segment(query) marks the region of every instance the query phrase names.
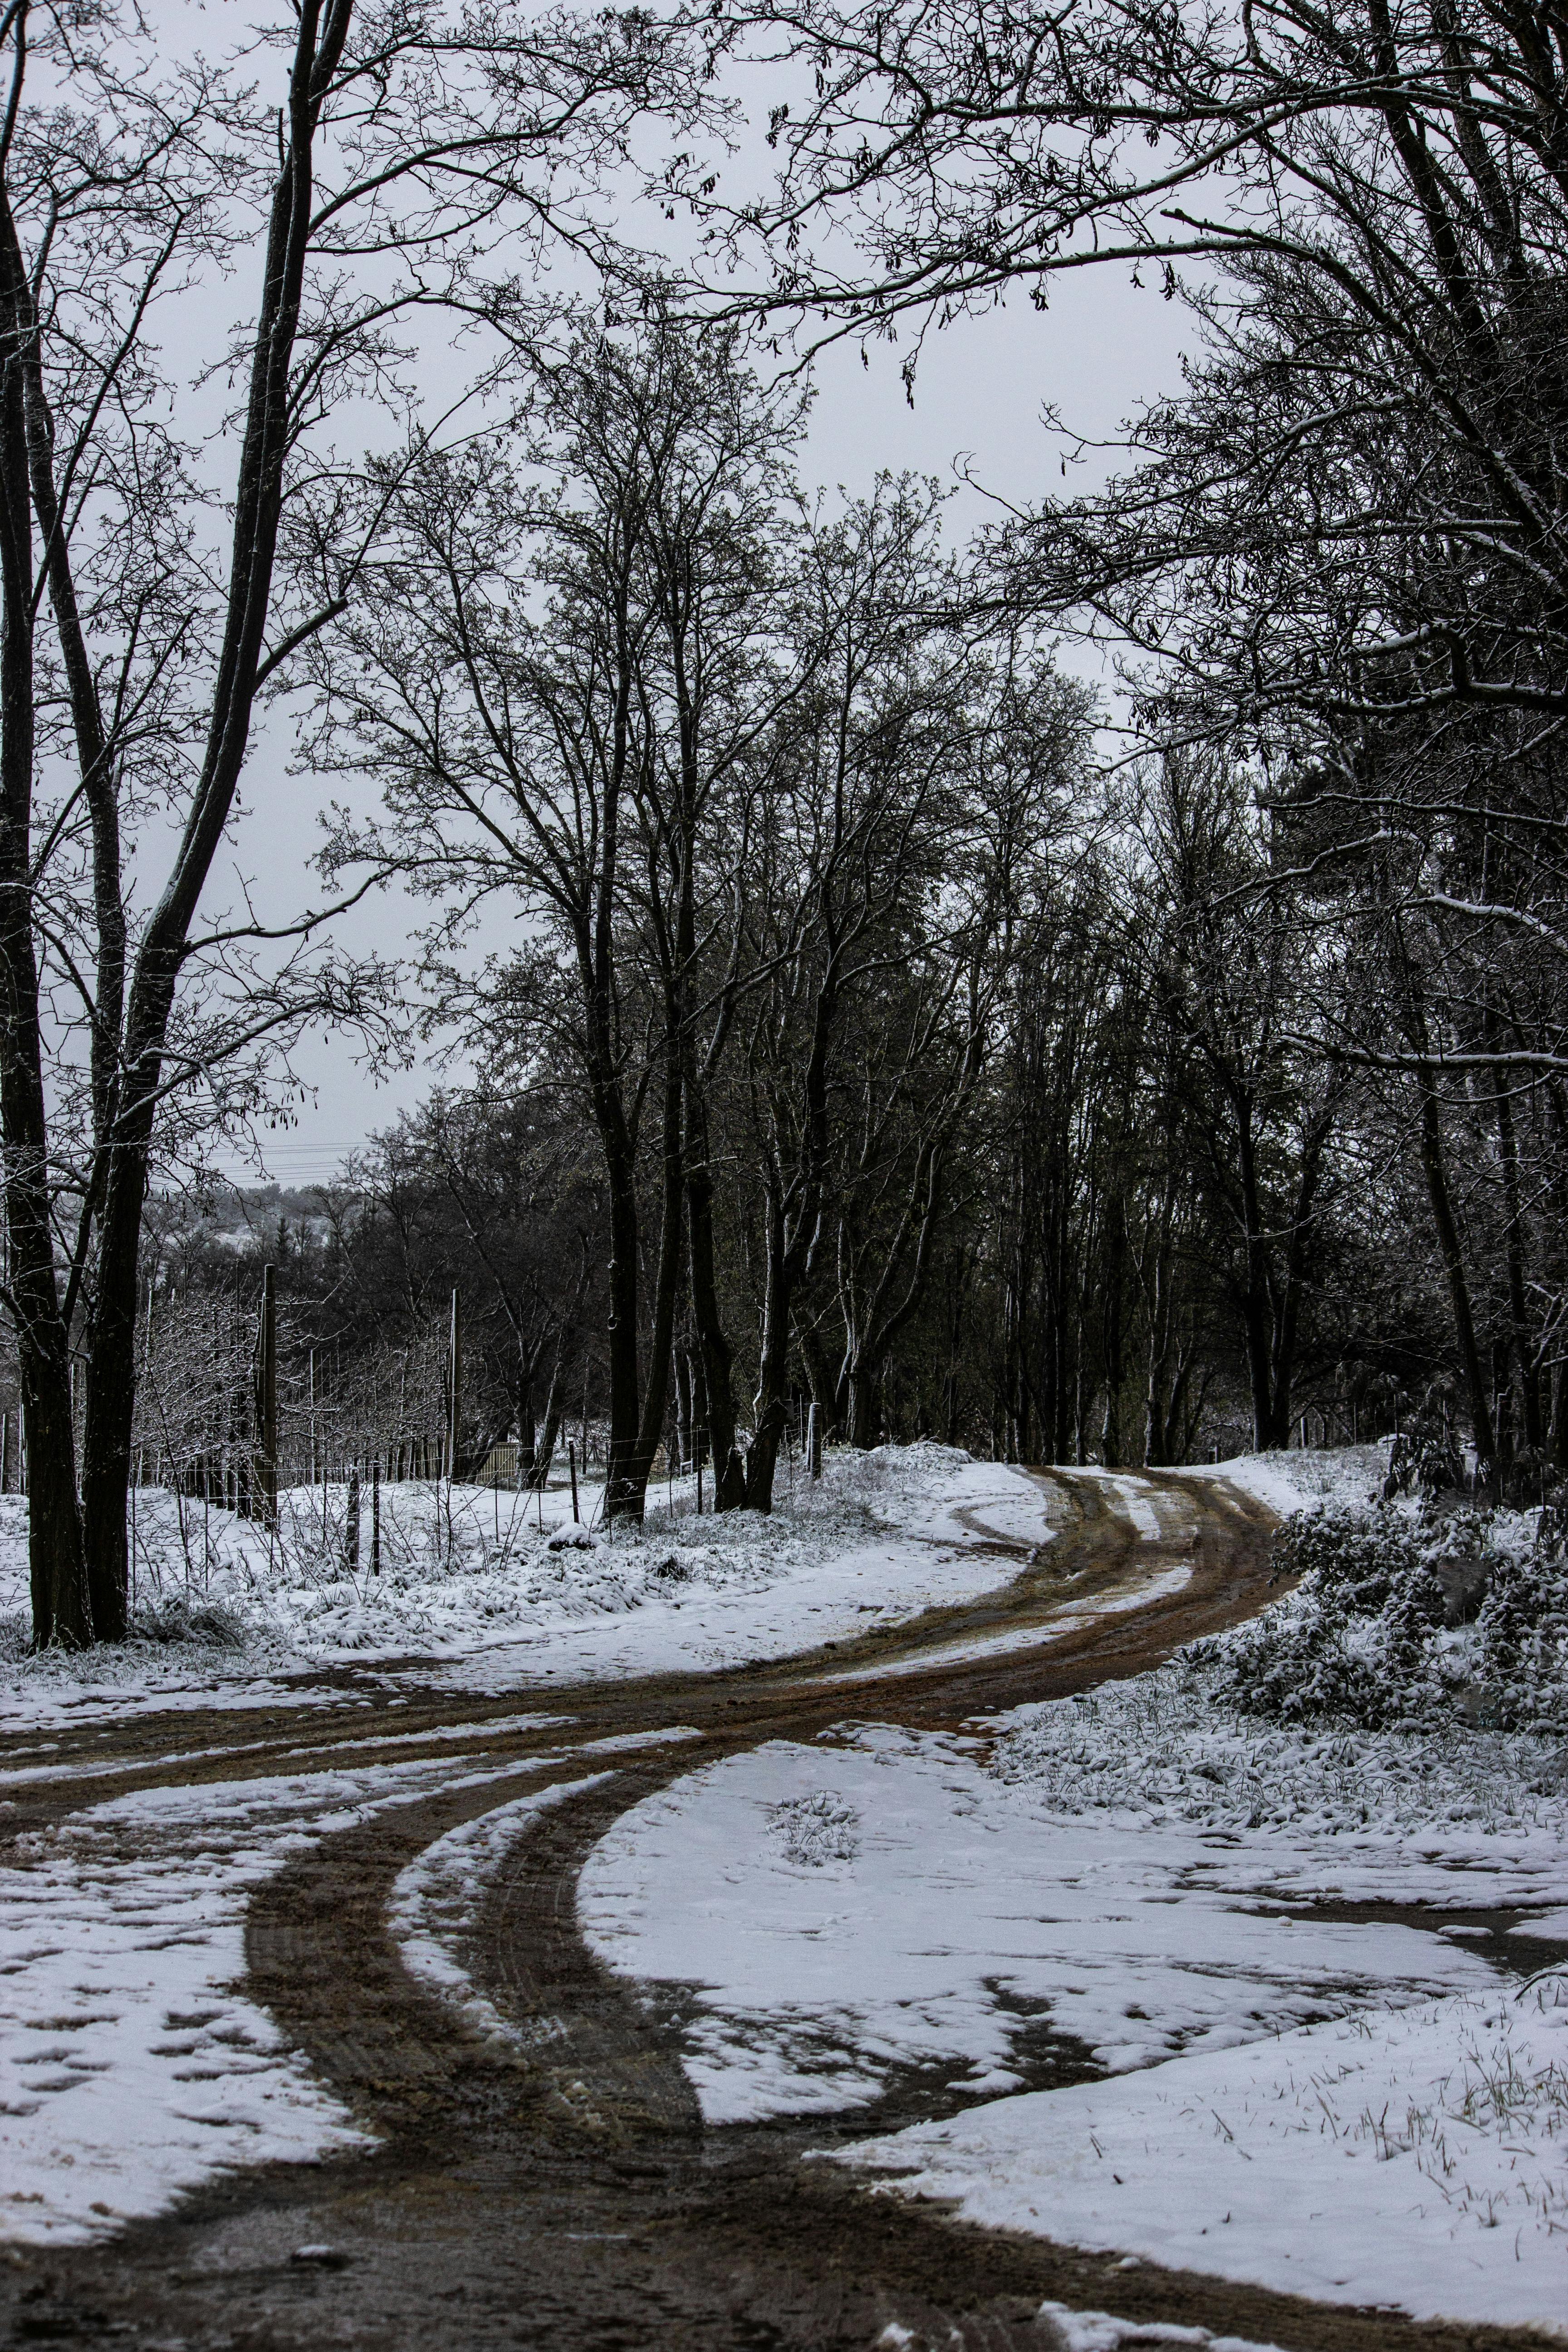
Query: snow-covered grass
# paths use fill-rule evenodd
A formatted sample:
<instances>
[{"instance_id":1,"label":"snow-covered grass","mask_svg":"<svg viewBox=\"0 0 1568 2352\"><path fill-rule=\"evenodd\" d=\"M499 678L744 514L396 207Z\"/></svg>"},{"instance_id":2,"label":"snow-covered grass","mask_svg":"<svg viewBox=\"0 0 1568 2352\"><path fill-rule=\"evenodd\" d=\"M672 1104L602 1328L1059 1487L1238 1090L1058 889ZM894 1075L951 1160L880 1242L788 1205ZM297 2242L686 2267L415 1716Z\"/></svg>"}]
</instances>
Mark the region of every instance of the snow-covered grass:
<instances>
[{"instance_id":1,"label":"snow-covered grass","mask_svg":"<svg viewBox=\"0 0 1568 2352\"><path fill-rule=\"evenodd\" d=\"M1568 2266L1568 1979L1557 1976L1517 1997L1465 1995L1300 2030L1240 2051L1183 2057L1142 2075L994 2102L959 2118L861 2144L843 2156L914 2194L948 2200L964 2218L1336 2302L1393 2305L1418 2317L1566 2329Z\"/></svg>"},{"instance_id":2,"label":"snow-covered grass","mask_svg":"<svg viewBox=\"0 0 1568 2352\"><path fill-rule=\"evenodd\" d=\"M1554 1735L1480 1731L1458 1720L1435 1727L1369 1733L1360 1727L1267 1721L1239 1713L1216 1697L1211 1676L1178 1661L1155 1672L1074 1699L1016 1710L1000 1727L993 1768L1003 1780L1026 1788L1047 1810L1072 1817L1110 1815L1152 1829L1180 1824L1227 1840L1263 1832L1257 1850L1276 1869L1279 1831L1333 1840L1333 1885L1342 1891L1352 1854L1383 1855L1396 1843L1407 1867L1415 1845L1443 1869L1497 1868L1510 1839L1525 1838L1531 1873L1562 1859L1568 1832L1568 1753Z\"/></svg>"},{"instance_id":3,"label":"snow-covered grass","mask_svg":"<svg viewBox=\"0 0 1568 2352\"><path fill-rule=\"evenodd\" d=\"M254 1523L152 1489L137 1495L135 1638L118 1652L26 1654L26 1504L0 1497L0 1683L36 1717L134 1706L274 1701L278 1678L322 1665L370 1667L416 1657L418 1679L470 1690L508 1688L513 1682L731 1664L807 1647L993 1590L1009 1572L972 1541L975 1532L1042 1545L1052 1539L1045 1490L1019 1471L928 1444L829 1455L822 1482L783 1483L775 1512L696 1516L691 1484L657 1496L640 1533L591 1527L602 1496L583 1486L577 1525L565 1489L535 1497L422 1483L383 1487L381 1571L372 1573L369 1494L362 1498L360 1566L344 1563L345 1490L299 1489L280 1498L280 1532L271 1539Z\"/></svg>"},{"instance_id":4,"label":"snow-covered grass","mask_svg":"<svg viewBox=\"0 0 1568 2352\"><path fill-rule=\"evenodd\" d=\"M1284 1517L1300 1508L1329 1505L1371 1507L1385 1478L1389 1458L1389 1441L1381 1441L1320 1450L1285 1450L1237 1456L1213 1465L1213 1475L1226 1478Z\"/></svg>"}]
</instances>

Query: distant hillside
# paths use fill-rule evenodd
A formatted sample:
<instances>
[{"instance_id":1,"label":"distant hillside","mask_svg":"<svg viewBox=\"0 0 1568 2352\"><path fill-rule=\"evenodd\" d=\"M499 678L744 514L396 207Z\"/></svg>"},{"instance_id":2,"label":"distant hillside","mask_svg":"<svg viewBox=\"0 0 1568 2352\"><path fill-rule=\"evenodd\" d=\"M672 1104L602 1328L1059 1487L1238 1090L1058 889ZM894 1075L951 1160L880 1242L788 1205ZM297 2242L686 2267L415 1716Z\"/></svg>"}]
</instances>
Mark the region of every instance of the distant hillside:
<instances>
[{"instance_id":1,"label":"distant hillside","mask_svg":"<svg viewBox=\"0 0 1568 2352\"><path fill-rule=\"evenodd\" d=\"M164 1239L206 1237L217 1244L242 1251L261 1247L286 1223L296 1234L308 1233L314 1238L323 1238L329 1227L321 1207L321 1186L300 1188L271 1182L247 1189L229 1185L158 1192L148 1202L148 1222Z\"/></svg>"}]
</instances>

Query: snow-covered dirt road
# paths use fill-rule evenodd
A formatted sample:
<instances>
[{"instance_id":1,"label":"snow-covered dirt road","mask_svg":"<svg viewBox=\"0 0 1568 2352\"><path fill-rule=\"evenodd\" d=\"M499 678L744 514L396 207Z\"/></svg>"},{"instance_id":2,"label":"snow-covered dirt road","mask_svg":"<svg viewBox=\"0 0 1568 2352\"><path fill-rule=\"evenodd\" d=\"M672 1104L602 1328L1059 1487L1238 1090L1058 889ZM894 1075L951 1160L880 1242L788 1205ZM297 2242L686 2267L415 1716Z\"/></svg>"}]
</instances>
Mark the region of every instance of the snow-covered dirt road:
<instances>
[{"instance_id":1,"label":"snow-covered dirt road","mask_svg":"<svg viewBox=\"0 0 1568 2352\"><path fill-rule=\"evenodd\" d=\"M847 2101L774 2095L723 2108L692 2086L693 1985L714 1981L720 1938L641 1988L595 1957L580 1927L577 1886L603 1946L605 1853L675 1784L830 1747L847 1775L878 1769L863 1725L951 1745L1003 1711L1131 1675L1260 1605L1271 1513L1222 1480L1014 1473L927 1531L931 1573L894 1608L862 1559L863 1601L807 1559L786 1607L763 1601L751 1640L731 1581L682 1596L715 1623L679 1627L674 1598L640 1659L626 1633L563 1628L563 1650L510 1631L478 1670L454 1653L332 1660L227 1693L51 1694L0 1752L7 1876L0 1960L0 2310L15 2341L239 2346L780 2347L1080 2346L1183 2341L1358 2347L1480 2339L1100 2252L972 2231L867 2188L811 2151L962 2115L1005 2085L1073 2080L1070 2048L1115 2038L1101 2001L1033 2058L1023 2003L978 1981L915 1985L935 2038L839 2034L820 2066L858 2074ZM1407 1926L1341 1933L1308 1930L1307 1975L1473 1991L1489 1964ZM1148 1960L1141 2034L1202 2032L1215 2018L1173 1935ZM847 1816L792 1784L780 1834L810 1843L852 1835ZM1280 1970L1258 1922L1235 1963L1265 2003ZM817 2061L758 2029L763 2072L808 2076ZM976 1887L946 1874L946 1902L975 1915ZM743 1999L721 2019L731 2052L745 2036ZM697 1862L674 1851L658 1872L665 1891ZM1005 1871L987 1884L991 1916L1005 1906ZM813 1613L835 1630L800 1646Z\"/></svg>"}]
</instances>

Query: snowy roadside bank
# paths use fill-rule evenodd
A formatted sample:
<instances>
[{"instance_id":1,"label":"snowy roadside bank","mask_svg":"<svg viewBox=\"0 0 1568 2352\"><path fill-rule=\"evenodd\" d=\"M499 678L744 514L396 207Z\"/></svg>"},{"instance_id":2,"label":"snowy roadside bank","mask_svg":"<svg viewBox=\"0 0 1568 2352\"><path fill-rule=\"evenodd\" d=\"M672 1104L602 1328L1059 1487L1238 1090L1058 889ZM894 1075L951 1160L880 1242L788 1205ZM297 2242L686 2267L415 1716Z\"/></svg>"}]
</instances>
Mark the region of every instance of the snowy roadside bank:
<instances>
[{"instance_id":1,"label":"snowy roadside bank","mask_svg":"<svg viewBox=\"0 0 1568 2352\"><path fill-rule=\"evenodd\" d=\"M1369 1507L1386 1476L1390 1442L1383 1440L1321 1450L1299 1449L1237 1456L1212 1465L1212 1475L1225 1478L1284 1517L1297 1510L1330 1506Z\"/></svg>"},{"instance_id":2,"label":"snowy roadside bank","mask_svg":"<svg viewBox=\"0 0 1568 2352\"><path fill-rule=\"evenodd\" d=\"M273 1545L251 1521L147 1489L138 1497L138 1638L121 1650L81 1657L26 1655L26 1503L0 1496L0 1693L7 1719L36 1724L184 1706L276 1705L321 1666L353 1669L382 1683L394 1663L417 1657L419 1684L478 1694L537 1683L728 1666L813 1647L994 1590L1011 1571L975 1538L1040 1546L1052 1540L1048 1491L1020 1471L932 1444L831 1454L819 1486L798 1480L773 1515L694 1516L695 1492L677 1483L638 1535L592 1530L599 1490L582 1487L578 1524L565 1489L540 1497L412 1484L383 1489L382 1570L371 1573L369 1498L362 1500L360 1569L343 1568L345 1491L299 1490L281 1498L282 1536ZM302 1700L341 1696L306 1687Z\"/></svg>"}]
</instances>

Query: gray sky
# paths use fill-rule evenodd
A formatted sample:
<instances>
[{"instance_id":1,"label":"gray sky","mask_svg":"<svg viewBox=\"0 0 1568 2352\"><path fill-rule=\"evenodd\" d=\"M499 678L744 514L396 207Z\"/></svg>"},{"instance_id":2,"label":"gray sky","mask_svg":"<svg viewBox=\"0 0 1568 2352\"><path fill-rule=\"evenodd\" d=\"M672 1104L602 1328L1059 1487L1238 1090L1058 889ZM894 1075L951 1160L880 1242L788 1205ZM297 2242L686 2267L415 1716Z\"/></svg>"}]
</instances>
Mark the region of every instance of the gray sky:
<instances>
[{"instance_id":1,"label":"gray sky","mask_svg":"<svg viewBox=\"0 0 1568 2352\"><path fill-rule=\"evenodd\" d=\"M1073 273L1056 283L1050 309L1042 315L1021 295L1006 307L932 335L922 355L912 408L900 379L900 349L872 345L867 369L858 349L841 345L823 358L803 467L809 480L858 494L868 490L879 470L910 468L954 481L957 462L1011 503L1026 503L1060 479L1057 446L1040 422L1042 407L1058 410L1068 427L1095 439L1110 438L1139 403L1175 386L1189 315L1152 289L1133 289L1122 269ZM438 1075L425 1060L407 1071L376 1071L358 1062L352 1040L319 1034L302 1046L295 1064L310 1092L287 1129L264 1138L265 1173L289 1184L328 1178L344 1153L426 1094ZM253 878L264 906L292 908L321 889L305 874L326 792L312 777L288 774L288 732L275 721L257 742L244 787L248 810L226 867L215 873L209 898L226 897L237 869ZM369 901L343 923L344 943L395 954L409 927L407 905L389 897ZM987 520L987 500L963 487L950 508L950 528L959 540ZM242 1182L258 1180L240 1160L220 1162Z\"/></svg>"}]
</instances>

